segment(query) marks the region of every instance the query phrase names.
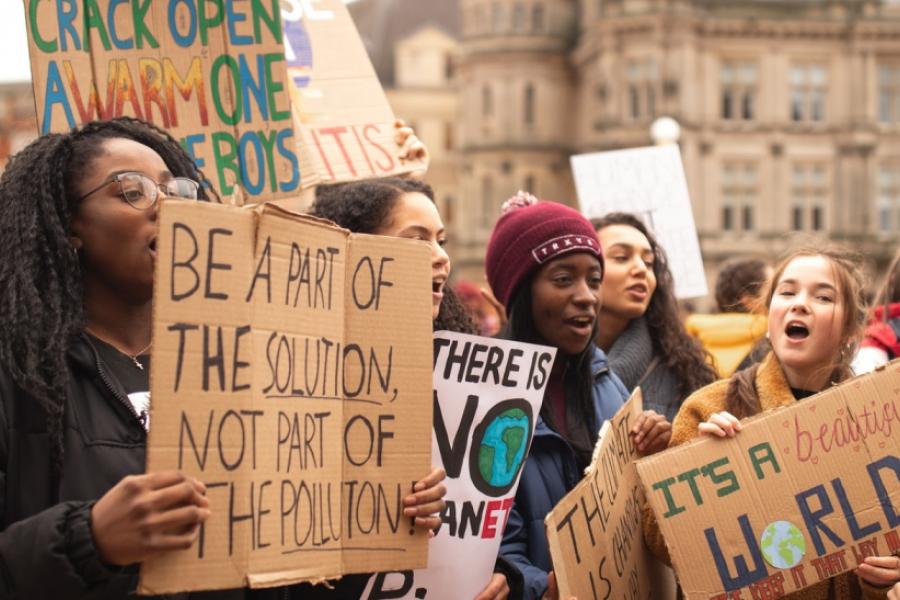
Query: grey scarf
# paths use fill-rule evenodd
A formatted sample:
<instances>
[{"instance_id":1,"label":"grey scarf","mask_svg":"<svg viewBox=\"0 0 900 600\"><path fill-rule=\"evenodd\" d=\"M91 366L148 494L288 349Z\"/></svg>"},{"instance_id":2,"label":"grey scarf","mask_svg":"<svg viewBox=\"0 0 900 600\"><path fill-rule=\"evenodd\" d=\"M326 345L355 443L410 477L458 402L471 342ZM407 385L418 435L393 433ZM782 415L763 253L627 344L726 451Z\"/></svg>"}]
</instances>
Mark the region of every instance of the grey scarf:
<instances>
[{"instance_id":1,"label":"grey scarf","mask_svg":"<svg viewBox=\"0 0 900 600\"><path fill-rule=\"evenodd\" d=\"M620 334L607 354L611 370L619 377L630 393L639 384L642 390L645 409L653 410L664 415L671 423L677 413L683 400L679 392L677 379L661 359L654 362L655 354L648 326L645 319L642 317L631 321L626 329Z\"/></svg>"}]
</instances>

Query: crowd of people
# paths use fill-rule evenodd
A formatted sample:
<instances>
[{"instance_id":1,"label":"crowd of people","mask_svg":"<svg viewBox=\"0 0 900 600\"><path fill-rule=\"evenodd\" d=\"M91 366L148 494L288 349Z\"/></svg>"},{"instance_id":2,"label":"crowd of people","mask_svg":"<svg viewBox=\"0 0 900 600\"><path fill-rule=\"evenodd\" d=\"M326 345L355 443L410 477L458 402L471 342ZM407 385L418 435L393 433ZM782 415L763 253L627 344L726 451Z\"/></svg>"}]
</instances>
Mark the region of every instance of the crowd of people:
<instances>
[{"instance_id":1,"label":"crowd of people","mask_svg":"<svg viewBox=\"0 0 900 600\"><path fill-rule=\"evenodd\" d=\"M716 290L719 314L682 318L665 252L646 225L633 215L614 213L592 222L569 206L520 193L504 202L484 256L488 290L481 300L499 308L489 329L466 308L479 298L471 289L458 295L450 285L451 261L445 249L447 234L430 186L414 178L386 178L319 187L311 212L352 231L419 240L431 247L432 309L433 330L489 334L557 349L536 427L491 578L476 600L555 599L558 593L544 525L544 517L576 485L590 461L600 427L640 387L645 409L630 431L636 448L645 457L700 436L722 438L740 435L742 419L794 403L894 359L900 351L900 250L883 279L872 310L868 309L862 257L834 247L797 248L772 267L758 258L728 264ZM127 598L136 590L138 564L153 554L190 547L211 511L202 482L178 472L144 473L152 348L151 331L157 212L161 198L219 202L215 189L174 138L161 129L132 118L92 123L70 132L43 135L11 159L0 180L0 503L0 598ZM867 557L856 569L788 596L797 599L900 598L900 556ZM190 594L190 598L359 598L367 577L351 575L331 584ZM441 468L421 478L404 501L404 514L425 530L439 527L445 492ZM669 561L665 542L648 508L643 521L646 543L662 561ZM399 128L403 152L426 152L407 128Z\"/></svg>"}]
</instances>

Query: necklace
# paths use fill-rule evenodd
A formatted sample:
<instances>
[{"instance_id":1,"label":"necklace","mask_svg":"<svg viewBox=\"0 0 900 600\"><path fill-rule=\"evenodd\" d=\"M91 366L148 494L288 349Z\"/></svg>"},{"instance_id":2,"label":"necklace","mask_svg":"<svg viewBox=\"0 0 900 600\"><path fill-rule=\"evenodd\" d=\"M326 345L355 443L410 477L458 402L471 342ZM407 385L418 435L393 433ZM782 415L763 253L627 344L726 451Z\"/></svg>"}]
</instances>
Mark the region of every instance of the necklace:
<instances>
[{"instance_id":1,"label":"necklace","mask_svg":"<svg viewBox=\"0 0 900 600\"><path fill-rule=\"evenodd\" d=\"M93 336L112 347L121 354L129 358L137 369L144 371L144 367L138 360L138 356L142 355L150 349L152 345L152 341L145 347L136 353L135 354L131 354L122 350L116 345L104 339L99 336L89 328L85 327L84 329Z\"/></svg>"}]
</instances>

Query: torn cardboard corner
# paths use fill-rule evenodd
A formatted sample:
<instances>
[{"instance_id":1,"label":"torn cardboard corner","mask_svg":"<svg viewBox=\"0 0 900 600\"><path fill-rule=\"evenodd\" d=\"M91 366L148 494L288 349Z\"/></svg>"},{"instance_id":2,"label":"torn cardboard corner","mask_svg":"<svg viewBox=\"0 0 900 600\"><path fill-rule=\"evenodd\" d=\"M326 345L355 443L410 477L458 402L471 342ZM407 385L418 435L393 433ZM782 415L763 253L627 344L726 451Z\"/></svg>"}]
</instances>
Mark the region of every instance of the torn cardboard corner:
<instances>
[{"instance_id":1,"label":"torn cardboard corner","mask_svg":"<svg viewBox=\"0 0 900 600\"><path fill-rule=\"evenodd\" d=\"M642 399L639 387L613 418L603 424L591 463L583 480L557 504L545 520L550 551L561 597L596 598L651 598L662 598L651 577L652 559L643 542L641 515L644 498L633 460L638 456L629 433L642 411Z\"/></svg>"},{"instance_id":2,"label":"torn cardboard corner","mask_svg":"<svg viewBox=\"0 0 900 600\"><path fill-rule=\"evenodd\" d=\"M404 174L424 170L427 165L420 161L401 160L398 156L400 148L396 141L395 118L360 37L345 5L341 0L320 0L313 11L305 13L302 18L284 12L285 43L294 121L300 148L300 164L304 188L329 183Z\"/></svg>"},{"instance_id":3,"label":"torn cardboard corner","mask_svg":"<svg viewBox=\"0 0 900 600\"><path fill-rule=\"evenodd\" d=\"M687 599L779 597L851 571L867 556L884 556L900 549L900 363L895 361L882 371L849 380L843 384L792 405L747 420L741 432L733 439L702 439L637 462L637 468L651 507L667 543L679 581Z\"/></svg>"},{"instance_id":4,"label":"torn cardboard corner","mask_svg":"<svg viewBox=\"0 0 900 600\"><path fill-rule=\"evenodd\" d=\"M317 219L267 205L252 209L164 200L160 211L153 322L152 419L148 448L148 471L177 469L205 483L212 512L191 549L162 555L142 563L140 593L151 594L277 585L326 579L352 573L420 568L427 564L427 538L403 513L402 500L430 469L431 395L431 254L424 243L377 236L355 235Z\"/></svg>"}]
</instances>

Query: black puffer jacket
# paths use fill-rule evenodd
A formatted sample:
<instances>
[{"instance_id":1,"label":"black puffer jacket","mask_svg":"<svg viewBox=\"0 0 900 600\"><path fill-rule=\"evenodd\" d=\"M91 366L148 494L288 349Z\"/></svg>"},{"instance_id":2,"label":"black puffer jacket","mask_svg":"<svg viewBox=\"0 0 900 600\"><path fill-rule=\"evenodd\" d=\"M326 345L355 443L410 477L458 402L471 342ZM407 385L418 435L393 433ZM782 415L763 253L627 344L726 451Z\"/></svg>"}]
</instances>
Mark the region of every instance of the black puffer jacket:
<instances>
[{"instance_id":1,"label":"black puffer jacket","mask_svg":"<svg viewBox=\"0 0 900 600\"><path fill-rule=\"evenodd\" d=\"M44 411L35 400L20 390L2 368L0 372L0 530L0 599L133 599L137 581L137 567L111 570L100 561L90 533L90 511L93 503L126 475L144 473L146 435L121 386L105 371L102 361L86 336L80 336L69 351L70 384L65 413L64 438L65 457L58 481L51 480L50 445ZM250 600L349 598L359 594L343 590L359 587L364 578L345 578L334 591L306 585L264 590L235 590L170 596L183 599Z\"/></svg>"}]
</instances>

